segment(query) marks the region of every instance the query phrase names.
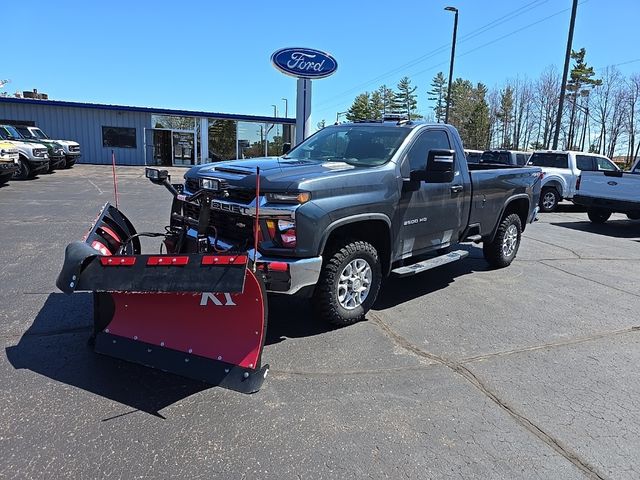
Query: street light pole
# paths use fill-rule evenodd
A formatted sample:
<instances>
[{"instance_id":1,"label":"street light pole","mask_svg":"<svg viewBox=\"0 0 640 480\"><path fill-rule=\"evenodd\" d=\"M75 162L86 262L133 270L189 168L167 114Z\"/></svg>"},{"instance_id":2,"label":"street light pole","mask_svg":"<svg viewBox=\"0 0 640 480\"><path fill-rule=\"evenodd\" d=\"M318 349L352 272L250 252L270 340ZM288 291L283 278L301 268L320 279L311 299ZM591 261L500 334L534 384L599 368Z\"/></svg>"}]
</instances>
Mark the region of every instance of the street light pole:
<instances>
[{"instance_id":1,"label":"street light pole","mask_svg":"<svg viewBox=\"0 0 640 480\"><path fill-rule=\"evenodd\" d=\"M282 99L285 103L285 118L288 118L288 99L286 98L282 98Z\"/></svg>"},{"instance_id":2,"label":"street light pole","mask_svg":"<svg viewBox=\"0 0 640 480\"><path fill-rule=\"evenodd\" d=\"M563 107L570 59L574 29L578 0L573 0L571 16L568 37L564 66L558 109L552 149L556 150L558 147L559 136L562 119Z\"/></svg>"},{"instance_id":3,"label":"street light pole","mask_svg":"<svg viewBox=\"0 0 640 480\"><path fill-rule=\"evenodd\" d=\"M336 115L336 124L340 123L339 122L339 118L340 116L345 114L349 112L347 111L343 111L345 112L337 112Z\"/></svg>"},{"instance_id":4,"label":"street light pole","mask_svg":"<svg viewBox=\"0 0 640 480\"><path fill-rule=\"evenodd\" d=\"M451 93L453 73L457 31L458 17L458 9L454 7L448 6L444 10L454 12L454 24L452 45L451 54L449 74L448 83L448 87L446 103L445 118L445 123L448 123L449 115Z\"/></svg>"}]
</instances>

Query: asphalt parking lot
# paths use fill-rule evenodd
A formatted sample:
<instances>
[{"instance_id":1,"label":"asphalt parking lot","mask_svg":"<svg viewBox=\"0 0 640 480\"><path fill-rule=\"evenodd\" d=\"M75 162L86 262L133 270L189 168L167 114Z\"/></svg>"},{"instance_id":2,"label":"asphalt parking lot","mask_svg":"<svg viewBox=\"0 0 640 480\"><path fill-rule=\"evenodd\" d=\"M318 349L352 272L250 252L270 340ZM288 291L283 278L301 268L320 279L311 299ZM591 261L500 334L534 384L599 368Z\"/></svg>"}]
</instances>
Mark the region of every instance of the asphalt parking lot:
<instances>
[{"instance_id":1,"label":"asphalt parking lot","mask_svg":"<svg viewBox=\"0 0 640 480\"><path fill-rule=\"evenodd\" d=\"M558 213L546 214L527 229L516 261L507 269L489 270L478 247L469 246L470 258L415 277L388 281L367 321L336 331L312 320L306 303L286 299L272 302L264 359L273 368L260 393L247 396L94 354L86 344L92 322L90 294L65 295L54 286L66 243L81 238L103 203L114 198L110 167L80 166L1 187L0 324L4 352L0 360L0 477L11 478L312 478L467 478L488 479L543 478L565 479L582 478L633 479L640 478L640 224L617 214L605 226L590 225L585 213L566 203ZM161 229L169 215L169 193L144 179L143 168L118 168L121 208L139 229Z\"/></svg>"}]
</instances>

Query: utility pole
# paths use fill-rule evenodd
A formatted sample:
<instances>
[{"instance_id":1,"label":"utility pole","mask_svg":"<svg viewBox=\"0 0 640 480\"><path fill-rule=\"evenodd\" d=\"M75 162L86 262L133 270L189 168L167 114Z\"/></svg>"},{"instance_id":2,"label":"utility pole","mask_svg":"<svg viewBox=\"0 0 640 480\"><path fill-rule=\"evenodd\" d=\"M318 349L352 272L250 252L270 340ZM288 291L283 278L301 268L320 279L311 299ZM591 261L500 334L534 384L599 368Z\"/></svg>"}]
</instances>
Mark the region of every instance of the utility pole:
<instances>
[{"instance_id":1,"label":"utility pole","mask_svg":"<svg viewBox=\"0 0 640 480\"><path fill-rule=\"evenodd\" d=\"M448 89L446 102L445 119L445 124L448 123L450 105L451 93L452 81L454 65L454 61L456 42L457 29L458 19L458 9L454 7L449 6L444 8L447 11L451 11L455 13L452 45L451 54L449 74L448 85Z\"/></svg>"},{"instance_id":2,"label":"utility pole","mask_svg":"<svg viewBox=\"0 0 640 480\"><path fill-rule=\"evenodd\" d=\"M564 66L557 116L552 149L556 150L558 147L559 136L561 125L566 86L570 59L576 14L577 10L578 0L573 0L571 16L568 37Z\"/></svg>"},{"instance_id":3,"label":"utility pole","mask_svg":"<svg viewBox=\"0 0 640 480\"><path fill-rule=\"evenodd\" d=\"M288 99L286 98L282 98L285 104L285 118L288 118Z\"/></svg>"}]
</instances>

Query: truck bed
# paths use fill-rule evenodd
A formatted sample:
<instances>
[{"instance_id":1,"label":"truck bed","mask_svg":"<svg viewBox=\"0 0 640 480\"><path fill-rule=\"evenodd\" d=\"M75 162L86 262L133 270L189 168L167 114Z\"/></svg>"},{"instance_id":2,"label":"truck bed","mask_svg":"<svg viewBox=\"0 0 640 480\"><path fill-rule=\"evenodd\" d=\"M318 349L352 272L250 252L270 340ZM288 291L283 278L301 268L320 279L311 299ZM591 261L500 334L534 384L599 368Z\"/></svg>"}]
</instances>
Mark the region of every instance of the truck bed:
<instances>
[{"instance_id":1,"label":"truck bed","mask_svg":"<svg viewBox=\"0 0 640 480\"><path fill-rule=\"evenodd\" d=\"M502 213L503 208L508 198L521 197L529 203L529 198L533 198L534 206L539 201L540 189L540 175L541 171L539 167L525 167L488 164L473 164L469 166L472 190L472 201L469 222L469 226L480 225L480 235L484 236L493 232ZM528 205L528 211L531 211L531 205ZM523 229L525 225L523 221Z\"/></svg>"}]
</instances>

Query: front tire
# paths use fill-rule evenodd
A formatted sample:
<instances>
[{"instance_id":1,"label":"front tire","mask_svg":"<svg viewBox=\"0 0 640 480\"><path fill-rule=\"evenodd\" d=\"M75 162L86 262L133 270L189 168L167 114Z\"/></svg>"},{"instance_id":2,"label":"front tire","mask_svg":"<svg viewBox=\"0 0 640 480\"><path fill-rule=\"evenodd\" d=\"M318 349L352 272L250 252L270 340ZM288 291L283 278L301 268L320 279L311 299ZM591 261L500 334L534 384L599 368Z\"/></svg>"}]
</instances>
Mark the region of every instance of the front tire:
<instances>
[{"instance_id":1,"label":"front tire","mask_svg":"<svg viewBox=\"0 0 640 480\"><path fill-rule=\"evenodd\" d=\"M546 187L542 189L540 199L540 211L549 213L557 210L558 205L561 200L561 197L557 190L553 187Z\"/></svg>"},{"instance_id":2,"label":"front tire","mask_svg":"<svg viewBox=\"0 0 640 480\"><path fill-rule=\"evenodd\" d=\"M595 224L604 224L610 217L612 213L609 211L598 209L589 209L587 212L588 217L591 222Z\"/></svg>"},{"instance_id":3,"label":"front tire","mask_svg":"<svg viewBox=\"0 0 640 480\"><path fill-rule=\"evenodd\" d=\"M20 168L14 173L12 178L22 180L28 179L31 175L31 171L30 167L28 163L24 158L20 157L19 160L19 164Z\"/></svg>"},{"instance_id":4,"label":"front tire","mask_svg":"<svg viewBox=\"0 0 640 480\"><path fill-rule=\"evenodd\" d=\"M522 226L520 217L516 214L510 214L503 219L499 226L494 239L492 242L483 242L483 251L484 257L491 266L495 268L503 268L509 265L515 258L520 244L522 231Z\"/></svg>"},{"instance_id":5,"label":"front tire","mask_svg":"<svg viewBox=\"0 0 640 480\"><path fill-rule=\"evenodd\" d=\"M331 324L338 326L347 326L362 320L377 298L382 278L382 270L377 251L370 243L362 241L351 241L335 249L324 265L314 293L314 305L316 313Z\"/></svg>"}]
</instances>

